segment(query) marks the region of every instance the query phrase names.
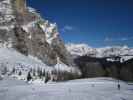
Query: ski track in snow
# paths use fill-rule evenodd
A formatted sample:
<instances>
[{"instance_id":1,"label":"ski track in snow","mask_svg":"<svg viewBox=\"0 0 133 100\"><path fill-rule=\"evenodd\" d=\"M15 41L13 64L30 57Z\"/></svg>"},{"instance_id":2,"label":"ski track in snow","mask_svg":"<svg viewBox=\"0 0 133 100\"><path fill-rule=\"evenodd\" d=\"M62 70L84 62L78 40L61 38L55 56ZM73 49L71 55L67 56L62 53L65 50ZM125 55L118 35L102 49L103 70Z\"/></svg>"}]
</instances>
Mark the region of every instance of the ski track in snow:
<instances>
[{"instance_id":1,"label":"ski track in snow","mask_svg":"<svg viewBox=\"0 0 133 100\"><path fill-rule=\"evenodd\" d=\"M100 78L82 79L69 81L63 82L50 82L46 84L29 84L21 80L10 79L6 78L8 79L1 80L0 83L0 100L133 100L133 93L132 88L133 90L133 85L128 85L127 83L123 82L119 83L121 84L121 88L119 91L117 88L117 81L110 78Z\"/></svg>"}]
</instances>

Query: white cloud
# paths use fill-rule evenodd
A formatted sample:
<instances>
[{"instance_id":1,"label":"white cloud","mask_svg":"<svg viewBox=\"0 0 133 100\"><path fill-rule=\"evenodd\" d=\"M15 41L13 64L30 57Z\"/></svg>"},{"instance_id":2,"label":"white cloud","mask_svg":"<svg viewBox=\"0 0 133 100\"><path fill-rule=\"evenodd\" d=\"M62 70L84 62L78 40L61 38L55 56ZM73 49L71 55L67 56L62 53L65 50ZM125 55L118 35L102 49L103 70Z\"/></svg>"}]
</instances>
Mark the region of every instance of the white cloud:
<instances>
[{"instance_id":1,"label":"white cloud","mask_svg":"<svg viewBox=\"0 0 133 100\"><path fill-rule=\"evenodd\" d=\"M105 42L109 42L114 40L113 39L108 37L107 36L104 40Z\"/></svg>"},{"instance_id":2,"label":"white cloud","mask_svg":"<svg viewBox=\"0 0 133 100\"><path fill-rule=\"evenodd\" d=\"M63 32L71 31L74 30L74 27L67 25L65 25L62 29Z\"/></svg>"},{"instance_id":3,"label":"white cloud","mask_svg":"<svg viewBox=\"0 0 133 100\"><path fill-rule=\"evenodd\" d=\"M121 41L125 41L129 40L129 38L121 38Z\"/></svg>"},{"instance_id":4,"label":"white cloud","mask_svg":"<svg viewBox=\"0 0 133 100\"><path fill-rule=\"evenodd\" d=\"M106 42L121 41L125 41L132 40L133 38L133 37L127 37L115 38L106 37L104 40Z\"/></svg>"}]
</instances>

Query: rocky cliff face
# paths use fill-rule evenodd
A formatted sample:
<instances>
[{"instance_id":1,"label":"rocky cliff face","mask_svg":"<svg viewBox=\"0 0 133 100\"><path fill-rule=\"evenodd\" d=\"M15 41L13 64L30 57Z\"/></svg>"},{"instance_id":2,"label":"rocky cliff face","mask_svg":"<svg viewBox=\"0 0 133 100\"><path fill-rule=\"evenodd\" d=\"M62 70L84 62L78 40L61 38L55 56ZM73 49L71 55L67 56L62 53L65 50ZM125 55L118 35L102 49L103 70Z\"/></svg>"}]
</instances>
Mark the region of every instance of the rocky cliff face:
<instances>
[{"instance_id":1,"label":"rocky cliff face","mask_svg":"<svg viewBox=\"0 0 133 100\"><path fill-rule=\"evenodd\" d=\"M36 10L26 7L26 0L3 0L0 2L1 8L1 12L0 10L1 18L0 24L1 46L3 43L3 46L9 46L15 48L20 52L26 55L32 55L37 57L43 61L44 62L50 65L53 65L57 63L57 56L59 56L61 61L62 61L67 64L70 64L70 62L66 61L69 59L67 58L69 54L66 49L63 42L62 41L59 36L56 24L49 23L49 22L41 18L39 14L34 11Z\"/></svg>"},{"instance_id":2,"label":"rocky cliff face","mask_svg":"<svg viewBox=\"0 0 133 100\"><path fill-rule=\"evenodd\" d=\"M49 22L41 17L40 14L37 13L35 9L27 7L26 4L26 0L1 0L0 3L0 43L1 47L15 48L18 51L23 54L27 56L31 56L29 55L36 57L49 66L53 66L57 64L59 61L69 67L75 66L73 62L72 58L68 51L66 49L63 42L60 37L58 32L57 25Z\"/></svg>"}]
</instances>

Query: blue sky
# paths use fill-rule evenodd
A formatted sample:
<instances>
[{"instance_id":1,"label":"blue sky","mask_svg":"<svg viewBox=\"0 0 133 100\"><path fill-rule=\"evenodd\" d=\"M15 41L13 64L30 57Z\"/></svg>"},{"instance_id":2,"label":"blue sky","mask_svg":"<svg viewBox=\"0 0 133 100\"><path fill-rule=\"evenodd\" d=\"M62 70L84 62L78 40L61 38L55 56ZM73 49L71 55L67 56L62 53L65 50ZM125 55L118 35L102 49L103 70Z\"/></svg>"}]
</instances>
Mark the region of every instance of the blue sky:
<instances>
[{"instance_id":1,"label":"blue sky","mask_svg":"<svg viewBox=\"0 0 133 100\"><path fill-rule=\"evenodd\" d=\"M94 47L101 47L111 45L127 45L131 47L133 47L133 0L28 0L28 5L38 10L44 18L49 20L52 22L56 22L58 26L60 34L63 39L67 44L67 42L80 43L86 43Z\"/></svg>"}]
</instances>

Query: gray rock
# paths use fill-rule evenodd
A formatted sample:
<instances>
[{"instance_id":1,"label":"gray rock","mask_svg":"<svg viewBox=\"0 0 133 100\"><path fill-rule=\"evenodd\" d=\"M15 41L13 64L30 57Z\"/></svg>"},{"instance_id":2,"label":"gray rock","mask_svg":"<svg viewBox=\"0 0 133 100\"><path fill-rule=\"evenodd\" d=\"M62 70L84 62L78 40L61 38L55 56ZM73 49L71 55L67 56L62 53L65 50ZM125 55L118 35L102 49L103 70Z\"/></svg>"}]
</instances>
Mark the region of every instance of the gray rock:
<instances>
[{"instance_id":1,"label":"gray rock","mask_svg":"<svg viewBox=\"0 0 133 100\"><path fill-rule=\"evenodd\" d=\"M0 3L0 5L3 5L1 8L3 7L4 11L2 10L0 10L0 15L1 13L0 20L0 40L1 44L6 44L6 47L9 47L14 48L21 53L27 56L30 55L36 57L46 64L50 66L53 66L57 64L57 57L59 57L62 62L67 65L72 67L74 66L75 67L72 57L68 51L66 49L63 42L59 36L58 31L56 24L53 24L46 20L41 17L35 10L31 8L29 9L26 5L26 0L1 0Z\"/></svg>"}]
</instances>

